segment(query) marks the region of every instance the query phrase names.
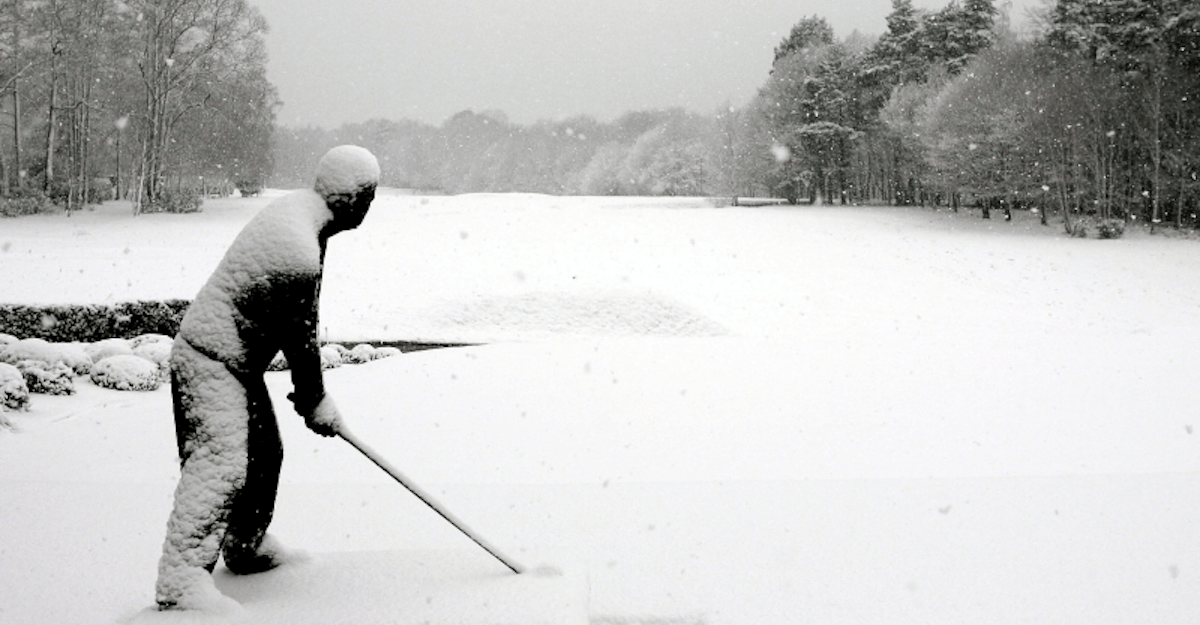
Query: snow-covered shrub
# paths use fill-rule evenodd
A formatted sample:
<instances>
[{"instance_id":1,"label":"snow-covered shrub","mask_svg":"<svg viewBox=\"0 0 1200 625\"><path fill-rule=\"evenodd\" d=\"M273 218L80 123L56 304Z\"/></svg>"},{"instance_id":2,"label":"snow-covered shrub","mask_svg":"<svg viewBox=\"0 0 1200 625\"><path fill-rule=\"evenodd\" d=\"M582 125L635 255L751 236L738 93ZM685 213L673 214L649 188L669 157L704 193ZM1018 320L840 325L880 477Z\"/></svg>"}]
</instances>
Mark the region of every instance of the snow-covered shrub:
<instances>
[{"instance_id":1,"label":"snow-covered shrub","mask_svg":"<svg viewBox=\"0 0 1200 625\"><path fill-rule=\"evenodd\" d=\"M50 364L44 362L31 360L17 362L16 367L23 375L29 393L52 395L71 395L75 393L74 380L74 371L68 366L61 362Z\"/></svg>"},{"instance_id":2,"label":"snow-covered shrub","mask_svg":"<svg viewBox=\"0 0 1200 625\"><path fill-rule=\"evenodd\" d=\"M160 377L164 383L170 379L170 356L173 342L167 341L152 341L150 342L143 342L133 350L133 355L147 360L153 363L159 368Z\"/></svg>"},{"instance_id":3,"label":"snow-covered shrub","mask_svg":"<svg viewBox=\"0 0 1200 625\"><path fill-rule=\"evenodd\" d=\"M263 183L260 181L248 180L242 179L235 182L235 185L242 197L254 197L260 195L263 190Z\"/></svg>"},{"instance_id":4,"label":"snow-covered shrub","mask_svg":"<svg viewBox=\"0 0 1200 625\"><path fill-rule=\"evenodd\" d=\"M173 342L173 338L162 334L152 333L148 333L137 336L129 340L129 346L135 351L140 347L149 343L164 343L170 346Z\"/></svg>"},{"instance_id":5,"label":"snow-covered shrub","mask_svg":"<svg viewBox=\"0 0 1200 625\"><path fill-rule=\"evenodd\" d=\"M1074 220L1063 225L1067 234L1075 238L1086 238L1089 231L1094 225L1091 219L1087 217L1079 217Z\"/></svg>"},{"instance_id":6,"label":"snow-covered shrub","mask_svg":"<svg viewBox=\"0 0 1200 625\"><path fill-rule=\"evenodd\" d=\"M395 356L402 354L402 351L398 348L391 346L382 346L375 349L374 356L374 360Z\"/></svg>"},{"instance_id":7,"label":"snow-covered shrub","mask_svg":"<svg viewBox=\"0 0 1200 625\"><path fill-rule=\"evenodd\" d=\"M0 362L13 365L20 361L27 360L34 360L49 363L57 362L61 360L59 348L43 339L31 338L21 340L0 347Z\"/></svg>"},{"instance_id":8,"label":"snow-covered shrub","mask_svg":"<svg viewBox=\"0 0 1200 625\"><path fill-rule=\"evenodd\" d=\"M37 214L51 209L53 205L39 190L31 190L17 193L10 197L0 198L0 216L9 217L14 217Z\"/></svg>"},{"instance_id":9,"label":"snow-covered shrub","mask_svg":"<svg viewBox=\"0 0 1200 625\"><path fill-rule=\"evenodd\" d=\"M23 411L28 410L29 404L29 391L23 374L13 365L5 363L0 363L0 410Z\"/></svg>"},{"instance_id":10,"label":"snow-covered shrub","mask_svg":"<svg viewBox=\"0 0 1200 625\"><path fill-rule=\"evenodd\" d=\"M189 213L200 212L203 202L203 197L199 190L190 188L182 188L180 189L163 189L156 200L142 208L146 212Z\"/></svg>"},{"instance_id":11,"label":"snow-covered shrub","mask_svg":"<svg viewBox=\"0 0 1200 625\"><path fill-rule=\"evenodd\" d=\"M267 368L268 371L283 371L288 369L288 363L286 358L282 352L277 352L272 359Z\"/></svg>"},{"instance_id":12,"label":"snow-covered shrub","mask_svg":"<svg viewBox=\"0 0 1200 625\"><path fill-rule=\"evenodd\" d=\"M343 362L340 350L332 345L325 345L320 348L320 357L322 370L332 369L342 366Z\"/></svg>"},{"instance_id":13,"label":"snow-covered shrub","mask_svg":"<svg viewBox=\"0 0 1200 625\"><path fill-rule=\"evenodd\" d=\"M1092 216L1082 216L1065 225L1066 233L1075 238L1086 238L1094 232L1098 239L1114 239L1121 238L1125 231L1125 222L1120 219L1099 219Z\"/></svg>"},{"instance_id":14,"label":"snow-covered shrub","mask_svg":"<svg viewBox=\"0 0 1200 625\"><path fill-rule=\"evenodd\" d=\"M22 340L6 345L0 346L0 362L14 365L22 361L35 361L44 363L48 366L61 363L67 366L75 375L86 375L90 370L92 361L79 344L67 344L51 343L42 339L31 338Z\"/></svg>"},{"instance_id":15,"label":"snow-covered shrub","mask_svg":"<svg viewBox=\"0 0 1200 625\"><path fill-rule=\"evenodd\" d=\"M342 356L344 360L347 364L359 364L369 362L375 359L375 348L371 345L363 343L355 346Z\"/></svg>"},{"instance_id":16,"label":"snow-covered shrub","mask_svg":"<svg viewBox=\"0 0 1200 625\"><path fill-rule=\"evenodd\" d=\"M90 376L93 383L99 386L116 390L153 391L160 387L162 383L158 366L148 360L129 354L111 356L94 363Z\"/></svg>"},{"instance_id":17,"label":"snow-covered shrub","mask_svg":"<svg viewBox=\"0 0 1200 625\"><path fill-rule=\"evenodd\" d=\"M71 368L75 374L81 376L89 374L93 363L92 359L86 352L82 343L60 343L56 345L62 359L61 362Z\"/></svg>"},{"instance_id":18,"label":"snow-covered shrub","mask_svg":"<svg viewBox=\"0 0 1200 625\"><path fill-rule=\"evenodd\" d=\"M1118 219L1108 219L1099 221L1096 225L1096 229L1097 237L1101 239L1117 239L1122 237L1125 231L1125 221Z\"/></svg>"},{"instance_id":19,"label":"snow-covered shrub","mask_svg":"<svg viewBox=\"0 0 1200 625\"><path fill-rule=\"evenodd\" d=\"M111 338L84 345L84 349L95 365L109 357L120 355L133 355L133 350L128 340L117 338Z\"/></svg>"}]
</instances>

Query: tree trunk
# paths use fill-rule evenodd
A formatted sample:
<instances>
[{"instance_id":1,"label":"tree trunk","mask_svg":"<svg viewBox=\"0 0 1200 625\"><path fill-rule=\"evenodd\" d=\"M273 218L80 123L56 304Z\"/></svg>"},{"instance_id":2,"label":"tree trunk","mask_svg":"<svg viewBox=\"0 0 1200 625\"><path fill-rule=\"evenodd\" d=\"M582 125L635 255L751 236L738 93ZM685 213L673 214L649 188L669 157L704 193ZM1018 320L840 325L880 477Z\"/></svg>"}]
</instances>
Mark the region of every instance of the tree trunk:
<instances>
[{"instance_id":1,"label":"tree trunk","mask_svg":"<svg viewBox=\"0 0 1200 625\"><path fill-rule=\"evenodd\" d=\"M22 123L20 93L20 80L15 76L12 80L13 98L13 126L14 152L11 172L16 178L17 189L22 191L25 187L22 165ZM14 59L19 56L21 41L20 25L22 24L21 7L21 2L17 1L13 3L13 26L12 30L13 40L12 51Z\"/></svg>"},{"instance_id":2,"label":"tree trunk","mask_svg":"<svg viewBox=\"0 0 1200 625\"><path fill-rule=\"evenodd\" d=\"M1161 54L1155 54L1155 60L1153 94L1154 135L1153 158L1153 186L1151 230L1161 221L1161 190L1160 181L1161 159L1161 146L1162 142L1161 129L1162 72Z\"/></svg>"},{"instance_id":3,"label":"tree trunk","mask_svg":"<svg viewBox=\"0 0 1200 625\"><path fill-rule=\"evenodd\" d=\"M48 197L52 195L52 187L54 175L54 150L56 139L55 111L57 104L57 81L56 64L52 59L50 74L47 139L43 186L43 190Z\"/></svg>"},{"instance_id":4,"label":"tree trunk","mask_svg":"<svg viewBox=\"0 0 1200 625\"><path fill-rule=\"evenodd\" d=\"M14 144L13 173L16 177L16 182L18 190L23 190L25 187L25 182L22 165L22 143L21 136L22 132L19 81L14 80L13 85L13 118Z\"/></svg>"}]
</instances>

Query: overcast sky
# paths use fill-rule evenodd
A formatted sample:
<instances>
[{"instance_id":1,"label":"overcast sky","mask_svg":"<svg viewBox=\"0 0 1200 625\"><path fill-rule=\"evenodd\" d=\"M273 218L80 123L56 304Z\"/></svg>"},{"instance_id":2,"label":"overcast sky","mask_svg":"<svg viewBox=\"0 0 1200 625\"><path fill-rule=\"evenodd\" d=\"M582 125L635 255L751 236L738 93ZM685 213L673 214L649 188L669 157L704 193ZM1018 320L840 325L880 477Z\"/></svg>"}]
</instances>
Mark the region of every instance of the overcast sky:
<instances>
[{"instance_id":1,"label":"overcast sky","mask_svg":"<svg viewBox=\"0 0 1200 625\"><path fill-rule=\"evenodd\" d=\"M873 35L883 32L892 0L344 0L250 0L270 22L268 78L276 85L284 102L278 121L284 124L332 127L373 118L412 119L437 125L458 111L499 109L521 124L586 114L607 122L628 111L675 106L708 113L725 104L743 106L767 78L774 48L800 18L817 14L828 19L839 38L855 30ZM1014 19L1039 0L1014 0ZM916 6L939 8L949 0L916 0Z\"/></svg>"}]
</instances>

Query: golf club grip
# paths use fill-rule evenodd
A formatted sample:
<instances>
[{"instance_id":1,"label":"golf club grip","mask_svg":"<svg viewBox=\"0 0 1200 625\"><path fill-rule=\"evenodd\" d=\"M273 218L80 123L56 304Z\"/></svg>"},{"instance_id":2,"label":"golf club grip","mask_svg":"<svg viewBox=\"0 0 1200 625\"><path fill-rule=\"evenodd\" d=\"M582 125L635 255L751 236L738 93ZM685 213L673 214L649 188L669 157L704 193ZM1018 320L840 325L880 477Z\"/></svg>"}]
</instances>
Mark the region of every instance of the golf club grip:
<instances>
[{"instance_id":1,"label":"golf club grip","mask_svg":"<svg viewBox=\"0 0 1200 625\"><path fill-rule=\"evenodd\" d=\"M520 574L523 569L507 558L501 555L498 550L485 541L451 513L443 508L435 499L417 486L371 448L343 427L336 433L343 439L444 519L516 574Z\"/></svg>"}]
</instances>

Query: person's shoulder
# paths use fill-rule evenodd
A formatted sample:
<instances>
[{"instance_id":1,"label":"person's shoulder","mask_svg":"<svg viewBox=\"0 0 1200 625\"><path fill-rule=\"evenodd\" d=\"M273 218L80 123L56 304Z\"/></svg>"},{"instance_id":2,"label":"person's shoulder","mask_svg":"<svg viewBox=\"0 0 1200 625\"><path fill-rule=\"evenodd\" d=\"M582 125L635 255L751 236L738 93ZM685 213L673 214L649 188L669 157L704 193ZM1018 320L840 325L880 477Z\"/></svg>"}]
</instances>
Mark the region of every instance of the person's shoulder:
<instances>
[{"instance_id":1,"label":"person's shoulder","mask_svg":"<svg viewBox=\"0 0 1200 625\"><path fill-rule=\"evenodd\" d=\"M298 271L307 273L320 270L320 247L318 235L320 217L318 212L325 207L322 198L313 191L296 191L275 200L262 209L259 213L244 229L233 246L237 250L236 254L265 269Z\"/></svg>"},{"instance_id":2,"label":"person's shoulder","mask_svg":"<svg viewBox=\"0 0 1200 625\"><path fill-rule=\"evenodd\" d=\"M286 214L301 209L312 209L324 206L324 200L317 192L311 189L296 189L270 201L260 212L259 215L268 214L266 215Z\"/></svg>"}]
</instances>

